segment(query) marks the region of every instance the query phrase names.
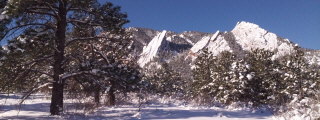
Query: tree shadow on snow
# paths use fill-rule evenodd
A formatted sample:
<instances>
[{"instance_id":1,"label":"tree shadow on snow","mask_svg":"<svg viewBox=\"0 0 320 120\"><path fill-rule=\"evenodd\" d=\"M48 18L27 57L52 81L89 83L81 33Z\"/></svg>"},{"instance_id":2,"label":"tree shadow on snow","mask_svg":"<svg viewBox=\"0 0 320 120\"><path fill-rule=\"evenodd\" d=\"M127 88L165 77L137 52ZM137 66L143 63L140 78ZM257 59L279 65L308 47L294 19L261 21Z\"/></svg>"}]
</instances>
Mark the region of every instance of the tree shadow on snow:
<instances>
[{"instance_id":1,"label":"tree shadow on snow","mask_svg":"<svg viewBox=\"0 0 320 120\"><path fill-rule=\"evenodd\" d=\"M89 120L87 119L94 120L136 120L141 119L139 120L162 119L184 119L202 117L208 117L208 118L212 117L217 118L221 117L234 118L244 118L265 119L271 115L271 113L266 111L261 112L260 110L255 113L250 112L252 111L230 111L207 109L192 109L182 108L171 106L150 105L141 109L139 117L135 116L138 112L138 108L135 106L127 106L107 107L103 107L87 115L74 113L66 113L61 117L57 117L49 116L49 109L50 103L37 103L35 104L24 104L20 107L22 111L26 111L30 113L44 112L48 112L48 115L42 115L35 117L30 116L23 114L16 116L2 117L1 119L10 119L45 120L57 119L80 120ZM12 110L11 106L0 106L6 110ZM69 104L64 104L67 105Z\"/></svg>"},{"instance_id":2,"label":"tree shadow on snow","mask_svg":"<svg viewBox=\"0 0 320 120\"><path fill-rule=\"evenodd\" d=\"M136 117L135 114L138 113L138 108L134 107L122 107L115 107L117 108L113 108L109 109L107 108L104 110L100 110L92 115L84 116L76 116L78 115L72 116L72 115L67 118L68 119L85 119L106 120L137 120L164 119L183 119L201 117L209 117L207 118L213 117L217 118L217 117L238 118L244 118L265 119L271 115L271 113L267 112L263 112L259 111L255 113L251 113L250 111L218 111L207 109L209 110L191 110L171 109L167 109L162 107L154 108L143 108L140 112L140 117Z\"/></svg>"}]
</instances>

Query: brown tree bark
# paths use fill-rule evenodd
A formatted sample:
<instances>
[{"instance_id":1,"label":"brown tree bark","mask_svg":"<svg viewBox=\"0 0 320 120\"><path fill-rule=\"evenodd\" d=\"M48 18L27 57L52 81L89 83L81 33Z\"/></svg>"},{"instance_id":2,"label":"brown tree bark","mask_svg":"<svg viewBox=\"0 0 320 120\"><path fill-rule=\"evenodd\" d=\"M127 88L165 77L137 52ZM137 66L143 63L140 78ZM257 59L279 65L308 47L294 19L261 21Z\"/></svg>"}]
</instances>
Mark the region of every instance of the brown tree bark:
<instances>
[{"instance_id":1,"label":"brown tree bark","mask_svg":"<svg viewBox=\"0 0 320 120\"><path fill-rule=\"evenodd\" d=\"M60 78L60 75L64 73L63 64L64 59L64 55L66 36L66 32L67 22L66 20L67 10L66 6L67 4L66 0L61 0L59 3L59 8L57 20L57 29L56 34L55 45L54 47L56 48L54 53L53 78L54 81L52 91L52 96L51 100L50 111L51 115L60 115L63 111L63 92L65 81Z\"/></svg>"},{"instance_id":2,"label":"brown tree bark","mask_svg":"<svg viewBox=\"0 0 320 120\"><path fill-rule=\"evenodd\" d=\"M100 105L100 87L97 87L94 91L94 101L97 106Z\"/></svg>"}]
</instances>

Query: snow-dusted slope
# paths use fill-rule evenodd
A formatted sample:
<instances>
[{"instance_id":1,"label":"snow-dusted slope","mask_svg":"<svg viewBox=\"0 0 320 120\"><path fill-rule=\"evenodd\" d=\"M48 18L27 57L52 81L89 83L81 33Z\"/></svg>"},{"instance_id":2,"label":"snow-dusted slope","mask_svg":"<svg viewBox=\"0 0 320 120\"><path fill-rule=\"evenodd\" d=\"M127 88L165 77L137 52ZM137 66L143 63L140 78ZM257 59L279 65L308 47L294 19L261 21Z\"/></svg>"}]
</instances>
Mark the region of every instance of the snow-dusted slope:
<instances>
[{"instance_id":1,"label":"snow-dusted slope","mask_svg":"<svg viewBox=\"0 0 320 120\"><path fill-rule=\"evenodd\" d=\"M152 39L148 45L143 48L143 52L142 52L138 61L138 64L142 67L149 62L156 56L158 51L165 40L164 39L167 31L163 31L160 33Z\"/></svg>"}]
</instances>

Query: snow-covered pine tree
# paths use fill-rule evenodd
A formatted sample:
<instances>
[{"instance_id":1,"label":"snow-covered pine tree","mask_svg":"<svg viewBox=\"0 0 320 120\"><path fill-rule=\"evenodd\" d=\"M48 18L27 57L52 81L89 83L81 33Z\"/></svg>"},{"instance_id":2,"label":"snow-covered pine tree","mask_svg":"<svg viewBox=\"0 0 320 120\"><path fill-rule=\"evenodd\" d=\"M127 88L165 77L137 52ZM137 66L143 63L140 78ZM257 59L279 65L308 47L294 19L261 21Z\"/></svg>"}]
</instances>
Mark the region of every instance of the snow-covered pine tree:
<instances>
[{"instance_id":1,"label":"snow-covered pine tree","mask_svg":"<svg viewBox=\"0 0 320 120\"><path fill-rule=\"evenodd\" d=\"M192 71L193 75L193 78L191 92L191 96L192 98L196 98L200 104L204 103L209 103L211 102L207 100L211 100L208 94L210 90L209 85L209 83L213 81L212 77L212 61L216 61L217 58L216 57L212 55L212 53L207 50L209 49L203 49L196 59L194 65L194 67Z\"/></svg>"},{"instance_id":2,"label":"snow-covered pine tree","mask_svg":"<svg viewBox=\"0 0 320 120\"><path fill-rule=\"evenodd\" d=\"M155 59L160 65L159 64L158 69L155 65L151 71L150 68L146 74L145 73L144 80L146 83L147 90L151 92L152 93L156 94L169 96L174 95L180 95L184 92L183 89L184 83L182 79L180 74L172 69L165 61L161 61L157 59Z\"/></svg>"},{"instance_id":3,"label":"snow-covered pine tree","mask_svg":"<svg viewBox=\"0 0 320 120\"><path fill-rule=\"evenodd\" d=\"M5 34L5 29L7 29L6 23L7 25L10 20L7 15L1 13L5 12L4 11L5 5L6 7L7 0L0 0L0 14L1 12L0 17L0 40Z\"/></svg>"},{"instance_id":4,"label":"snow-covered pine tree","mask_svg":"<svg viewBox=\"0 0 320 120\"><path fill-rule=\"evenodd\" d=\"M87 92L94 92L95 94L99 94L105 91L109 94L108 100L108 105L115 105L115 91L122 92L132 91L133 88L137 89L137 84L140 78L139 66L137 66L136 60L135 56L131 55L131 51L134 49L132 45L133 41L131 37L131 33L128 32L123 29L119 29L118 31L109 31L101 33L102 36L106 36L106 38L100 38L99 40L95 40L77 41L71 44L69 48L66 51L66 56L68 59L68 67L67 67L70 71L70 73L80 73L71 79L79 78L86 79L80 82L91 83L87 88L97 88ZM75 27L72 33L70 33L74 36L85 37L93 37L93 33L94 29L92 26L84 26L80 28ZM95 95L96 103L98 103L99 95ZM96 77L89 77L94 76Z\"/></svg>"},{"instance_id":5,"label":"snow-covered pine tree","mask_svg":"<svg viewBox=\"0 0 320 120\"><path fill-rule=\"evenodd\" d=\"M227 51L223 51L217 56L217 60L215 61L211 61L211 68L212 66L211 73L212 73L211 77L212 81L208 83L209 89L210 87L209 95L217 101L224 104L228 104L231 103L234 95L233 94L235 87L232 83L231 80L233 76L232 73L232 63L234 63L236 59L236 56L232 53Z\"/></svg>"},{"instance_id":6,"label":"snow-covered pine tree","mask_svg":"<svg viewBox=\"0 0 320 120\"><path fill-rule=\"evenodd\" d=\"M4 8L6 5L7 0L0 0L0 12L2 13Z\"/></svg>"},{"instance_id":7,"label":"snow-covered pine tree","mask_svg":"<svg viewBox=\"0 0 320 120\"><path fill-rule=\"evenodd\" d=\"M286 88L287 84L286 81L283 80L282 76L284 73L285 72L281 70L283 65L281 63L279 59L275 59L271 62L273 62L272 68L274 69L269 71L268 71L271 76L272 74L270 81L265 81L269 83L268 91L272 92L268 95L267 100L267 104L272 105L273 105L276 107L280 106L287 102L288 98L288 96L283 92Z\"/></svg>"},{"instance_id":8,"label":"snow-covered pine tree","mask_svg":"<svg viewBox=\"0 0 320 120\"><path fill-rule=\"evenodd\" d=\"M25 33L13 39L9 40L7 45L3 46L4 50L3 49L4 56L1 60L3 64L1 73L4 74L0 76L1 82L8 83L1 87L4 91L11 92L24 92L33 91L38 86L46 84L50 81L52 81L52 77L50 68L47 64L52 62L52 59L48 59L52 56L47 56L53 52L52 48L52 44L48 41L53 38L52 34L48 34L45 29L39 27L36 29L29 29L25 31ZM39 34L39 32L43 32L45 34Z\"/></svg>"},{"instance_id":9,"label":"snow-covered pine tree","mask_svg":"<svg viewBox=\"0 0 320 120\"><path fill-rule=\"evenodd\" d=\"M242 94L244 91L244 87L247 79L244 79L243 74L247 74L248 68L246 68L245 62L236 57L236 55L230 52L226 51L221 52L218 56L212 56L212 54L204 49L203 52L196 60L195 68L193 72L194 76L194 80L192 85L194 94L200 95L195 97L200 97L201 102L209 103L210 104L214 102L219 102L223 104L231 104L229 103L240 101ZM204 75L208 75L207 79Z\"/></svg>"},{"instance_id":10,"label":"snow-covered pine tree","mask_svg":"<svg viewBox=\"0 0 320 120\"><path fill-rule=\"evenodd\" d=\"M244 93L242 98L243 98L247 99L243 101L250 103L250 102L254 105L252 106L257 106L263 104L267 104L268 102L268 97L271 96L273 88L271 87L276 78L274 78L272 72L274 69L274 65L272 59L272 55L273 57L274 53L266 50L260 49L256 49L251 51L253 52L249 52L245 58L245 60L249 65L248 73L245 77L247 78L247 82L245 86Z\"/></svg>"},{"instance_id":11,"label":"snow-covered pine tree","mask_svg":"<svg viewBox=\"0 0 320 120\"><path fill-rule=\"evenodd\" d=\"M102 38L106 38L106 36L99 34L103 31L114 31L115 34L120 28L121 30L122 25L128 22L126 14L120 13L120 7L115 7L110 3L101 4L96 0L54 0L50 1L44 0L11 0L7 2L4 13L6 16L5 20L10 22L0 23L10 27L6 28L1 25L1 29L4 28L1 40L4 40L16 37L22 33L25 33L26 28L35 29L38 27L46 28L44 29L53 33L54 39L50 39L50 43L53 47L53 53L44 56L40 59L49 59L54 60L50 63L53 68L50 68L52 72L53 84L50 112L53 115L60 115L63 110L63 91L66 80L65 72L65 62L66 58L65 56L66 48L76 41L97 40ZM81 26L91 26L94 28L94 37L83 37L73 36L69 33L73 28ZM86 28L90 27L83 27Z\"/></svg>"},{"instance_id":12,"label":"snow-covered pine tree","mask_svg":"<svg viewBox=\"0 0 320 120\"><path fill-rule=\"evenodd\" d=\"M310 97L315 95L316 94L315 90L319 89L319 84L320 86L318 79L319 79L319 75L318 70L314 69L311 69L311 68L307 62L304 57L304 53L300 47L296 46L295 47L295 52L290 55L286 56L281 59L282 66L281 69L283 72L282 76L281 76L286 84L286 88L283 90L283 94L284 93L291 97L291 100L293 96L298 96L300 100L304 98L305 97Z\"/></svg>"},{"instance_id":13,"label":"snow-covered pine tree","mask_svg":"<svg viewBox=\"0 0 320 120\"><path fill-rule=\"evenodd\" d=\"M249 74L250 65L242 58L238 58L233 62L231 66L230 81L231 89L230 102L244 102L247 98L244 97L244 93L248 79L246 76Z\"/></svg>"},{"instance_id":14,"label":"snow-covered pine tree","mask_svg":"<svg viewBox=\"0 0 320 120\"><path fill-rule=\"evenodd\" d=\"M191 65L190 65L192 61L191 58L189 58L187 53L190 51L185 51L187 52L183 53L182 54L171 59L168 63L168 64L172 70L181 76L181 82L180 86L182 90L183 88L183 94L179 95L185 98L190 98L192 86L191 86L193 78L192 73Z\"/></svg>"},{"instance_id":15,"label":"snow-covered pine tree","mask_svg":"<svg viewBox=\"0 0 320 120\"><path fill-rule=\"evenodd\" d=\"M315 69L314 70L315 66L310 66L304 56L304 53L301 47L295 46L295 51L291 54L279 59L281 64L280 70L282 73L281 78L285 84L284 83L284 88L281 92L286 98L282 105L284 105L287 107L279 108L282 112L286 112L282 115L290 117L294 114L300 113L304 118L313 119L319 119L319 115L320 111L317 104L319 104L320 78L319 69Z\"/></svg>"}]
</instances>

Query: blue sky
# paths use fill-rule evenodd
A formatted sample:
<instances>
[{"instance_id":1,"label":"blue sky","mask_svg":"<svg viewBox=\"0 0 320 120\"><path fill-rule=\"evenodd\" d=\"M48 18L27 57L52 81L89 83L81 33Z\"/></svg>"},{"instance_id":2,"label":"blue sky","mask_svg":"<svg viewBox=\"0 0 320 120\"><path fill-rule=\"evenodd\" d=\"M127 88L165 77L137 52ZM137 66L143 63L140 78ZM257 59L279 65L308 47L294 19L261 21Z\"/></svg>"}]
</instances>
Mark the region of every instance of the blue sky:
<instances>
[{"instance_id":1,"label":"blue sky","mask_svg":"<svg viewBox=\"0 0 320 120\"><path fill-rule=\"evenodd\" d=\"M177 32L188 31L215 32L216 30L225 31L231 31L238 21L248 21L259 25L263 28L278 35L289 39L305 48L320 49L320 0L108 0L122 7L122 12L126 12L128 14L130 22L124 27L141 27L150 28L158 30L168 30Z\"/></svg>"}]
</instances>

